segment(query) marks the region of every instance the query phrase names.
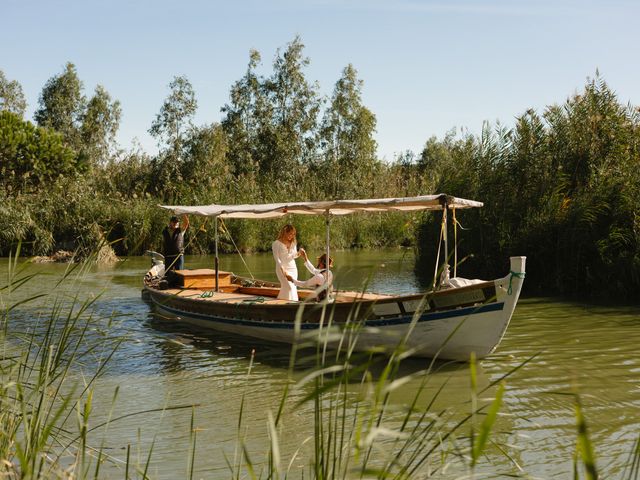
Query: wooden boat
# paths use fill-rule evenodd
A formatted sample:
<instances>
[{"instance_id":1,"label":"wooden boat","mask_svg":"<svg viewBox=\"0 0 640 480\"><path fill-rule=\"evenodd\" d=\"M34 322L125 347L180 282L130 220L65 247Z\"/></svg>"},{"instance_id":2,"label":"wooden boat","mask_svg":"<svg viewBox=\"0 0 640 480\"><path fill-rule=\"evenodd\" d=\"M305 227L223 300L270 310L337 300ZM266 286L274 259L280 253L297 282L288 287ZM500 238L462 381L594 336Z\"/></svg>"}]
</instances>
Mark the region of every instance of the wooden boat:
<instances>
[{"instance_id":1,"label":"wooden boat","mask_svg":"<svg viewBox=\"0 0 640 480\"><path fill-rule=\"evenodd\" d=\"M510 271L505 277L489 281L469 280L443 275L437 288L420 294L397 295L337 290L331 297L319 302L312 300L316 292L299 288L300 301L277 300L280 285L272 282L244 278L219 269L216 251L216 269L185 270L176 272L181 283L178 287L162 289L158 284L165 266L157 260L145 277L143 295L154 307L178 320L217 330L255 337L271 341L292 343L313 339L321 341L328 338L330 343L353 342L355 350L392 350L400 345L409 355L464 361L468 361L472 351L479 358L485 357L497 347L507 328L519 298L525 271L525 257L510 257ZM359 211L399 211L442 210L445 253L447 259L447 212L463 208L480 207L483 203L442 195L403 198L281 204L224 206L216 205L193 207L169 206L176 214L189 213L224 218L272 218L290 214L322 214L327 216L327 231L330 216L347 214ZM336 329L343 334L336 335Z\"/></svg>"}]
</instances>

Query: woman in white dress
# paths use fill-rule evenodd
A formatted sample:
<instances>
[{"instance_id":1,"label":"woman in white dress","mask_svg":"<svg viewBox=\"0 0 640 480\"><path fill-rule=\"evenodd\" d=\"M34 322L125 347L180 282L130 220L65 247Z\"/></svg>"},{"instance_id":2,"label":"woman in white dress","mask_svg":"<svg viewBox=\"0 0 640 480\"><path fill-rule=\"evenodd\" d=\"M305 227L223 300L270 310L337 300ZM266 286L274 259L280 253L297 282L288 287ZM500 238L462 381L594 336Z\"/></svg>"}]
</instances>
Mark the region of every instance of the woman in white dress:
<instances>
[{"instance_id":1,"label":"woman in white dress","mask_svg":"<svg viewBox=\"0 0 640 480\"><path fill-rule=\"evenodd\" d=\"M287 280L287 275L297 280L298 273L295 260L301 253L297 250L296 235L296 230L293 225L287 224L281 229L277 239L273 242L272 247L273 254L276 264L276 273L281 285L280 291L277 298L292 301L298 301L297 287L291 282Z\"/></svg>"}]
</instances>

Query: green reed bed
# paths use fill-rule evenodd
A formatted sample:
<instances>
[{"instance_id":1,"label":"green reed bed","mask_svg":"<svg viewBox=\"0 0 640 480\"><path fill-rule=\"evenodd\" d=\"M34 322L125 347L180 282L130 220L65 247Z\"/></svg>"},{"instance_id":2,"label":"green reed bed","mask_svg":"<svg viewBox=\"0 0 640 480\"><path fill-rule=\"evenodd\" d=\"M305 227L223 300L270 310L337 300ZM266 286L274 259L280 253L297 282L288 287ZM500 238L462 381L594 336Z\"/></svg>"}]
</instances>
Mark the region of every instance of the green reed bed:
<instances>
[{"instance_id":1,"label":"green reed bed","mask_svg":"<svg viewBox=\"0 0 640 480\"><path fill-rule=\"evenodd\" d=\"M249 454L244 445L245 434L242 429L245 398L241 402L238 425L238 442L234 459L228 462L231 478L309 478L322 479L345 478L436 478L453 463L462 465L471 476L482 457L491 438L491 431L499 412L505 379L527 363L530 359L481 390L477 389L475 375L475 359L470 362L470 396L459 404L467 413L460 416L458 410L434 407L445 385L431 386L431 374L444 364L435 360L425 360L424 369L406 375L401 364L410 354L402 340L392 352L355 353L354 347L363 328L360 319L363 313L354 308L346 328L338 329L332 323L332 308L324 305L324 325L319 334L320 342L315 342L317 332L313 333L314 338L306 337L298 331L300 342L292 348L290 364L290 382L284 389L280 403L268 415L267 427L271 441L263 460ZM291 417L287 413L297 409L311 410L309 421L312 426L312 434L286 459L279 448L278 439L282 428ZM407 383L418 380L419 388L409 405L398 406L392 402L393 392ZM296 371L300 365L311 365L301 377ZM480 396L495 392L495 398L488 401ZM308 466L301 470L296 466L303 460ZM250 370L247 377L247 389L250 384ZM506 447L498 445L507 456ZM405 338L411 334L412 325Z\"/></svg>"},{"instance_id":2,"label":"green reed bed","mask_svg":"<svg viewBox=\"0 0 640 480\"><path fill-rule=\"evenodd\" d=\"M245 446L246 433L243 429L243 413L247 406L244 396L239 410L236 455L228 464L231 478L272 479L295 478L330 479L371 479L458 478L534 478L518 460L520 446L509 444L504 440L508 433L496 430L508 379L538 356L533 356L521 362L500 377L479 388L476 359L472 356L469 363L469 397L452 400L441 398L446 384L433 382L434 374L448 365L435 359L425 361L423 369L409 373L401 367L411 353L401 340L393 351L358 353L353 348L363 327L358 320L363 312L352 311L352 324L340 329L333 326L331 309L325 306L324 324L319 336L307 337L298 331L300 342L292 348L289 384L284 388L281 400L268 415L267 425L270 441L263 458L248 452ZM573 479L598 479L595 449L590 440L579 393L567 392L574 406L576 417L576 447L573 459ZM280 450L279 437L292 417L288 413L308 409L312 432L295 451L286 455ZM622 479L640 479L640 438L630 454ZM394 392L410 382L420 385L410 401L399 405L392 401ZM251 364L247 374L247 391L251 390ZM300 365L311 365L301 376L297 371ZM501 462L495 463L496 456L504 457Z\"/></svg>"},{"instance_id":3,"label":"green reed bed","mask_svg":"<svg viewBox=\"0 0 640 480\"><path fill-rule=\"evenodd\" d=\"M29 282L39 275L29 262L19 262L19 249L10 261L7 274L0 287L0 478L17 479L56 478L105 478L101 470L105 462L121 467L123 478L145 478L150 456L143 462L132 463L130 455L123 461L108 454L105 447L108 425L148 411L115 417L113 410L118 394L118 388L113 391L112 406L104 421L96 422L93 410L93 400L97 383L125 338L117 338L108 332L116 316L103 317L94 313L100 294L84 300L73 294L75 281L86 273L92 259L82 264L70 264L62 278L51 282L51 288L46 291L31 292ZM33 315L27 323L15 313L25 308Z\"/></svg>"}]
</instances>

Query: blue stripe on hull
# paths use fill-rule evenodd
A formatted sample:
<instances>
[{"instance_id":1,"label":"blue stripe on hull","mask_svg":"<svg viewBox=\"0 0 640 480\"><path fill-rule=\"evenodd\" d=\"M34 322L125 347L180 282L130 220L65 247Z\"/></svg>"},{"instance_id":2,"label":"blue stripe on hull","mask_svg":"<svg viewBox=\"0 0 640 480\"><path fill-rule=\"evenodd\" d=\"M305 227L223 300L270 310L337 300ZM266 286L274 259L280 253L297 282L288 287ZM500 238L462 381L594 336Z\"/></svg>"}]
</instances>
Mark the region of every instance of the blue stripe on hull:
<instances>
[{"instance_id":1,"label":"blue stripe on hull","mask_svg":"<svg viewBox=\"0 0 640 480\"><path fill-rule=\"evenodd\" d=\"M295 324L291 322L271 322L221 317L179 310L160 303L154 299L154 304L164 310L177 316L185 316L196 319L209 321L213 322L264 328L285 329L293 329ZM418 323L467 316L474 314L496 311L501 311L504 306L504 302L498 302L475 307L469 307L441 312L425 313L419 318ZM373 320L367 320L364 325L370 327L385 326L390 326L406 324L412 322L413 314L396 317ZM310 330L318 328L318 323L302 323L300 328Z\"/></svg>"}]
</instances>

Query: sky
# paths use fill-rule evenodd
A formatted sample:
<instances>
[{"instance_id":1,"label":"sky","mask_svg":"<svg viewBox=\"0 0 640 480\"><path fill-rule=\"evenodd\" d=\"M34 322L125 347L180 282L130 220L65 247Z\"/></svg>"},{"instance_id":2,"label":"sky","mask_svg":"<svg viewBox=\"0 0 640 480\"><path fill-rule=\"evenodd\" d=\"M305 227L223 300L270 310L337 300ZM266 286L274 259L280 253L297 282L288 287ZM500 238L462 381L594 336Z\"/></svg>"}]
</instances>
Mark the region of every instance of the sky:
<instances>
[{"instance_id":1,"label":"sky","mask_svg":"<svg viewBox=\"0 0 640 480\"><path fill-rule=\"evenodd\" d=\"M329 97L345 66L352 63L363 82L363 103L376 115L378 156L390 160L407 149L419 154L429 137L442 137L453 129L479 134L485 121L512 127L516 118L530 108L542 113L546 106L561 103L584 88L585 83L598 72L623 103L640 104L640 27L640 2L635 0L583 1L553 0L421 0L229 0L225 1L205 0L0 0L0 68L8 79L21 83L28 103L27 119L32 120L43 87L48 79L62 72L67 61L74 63L89 97L99 83L122 105L122 117L118 141L125 150L140 146L151 155L157 151L156 142L147 132L169 91L168 84L175 76L184 75L192 82L198 103L196 125L221 121L221 107L229 101L230 86L245 74L251 48L262 53L261 74L270 75L275 54L299 34L311 63L305 72L307 80L318 82L321 94Z\"/></svg>"}]
</instances>

